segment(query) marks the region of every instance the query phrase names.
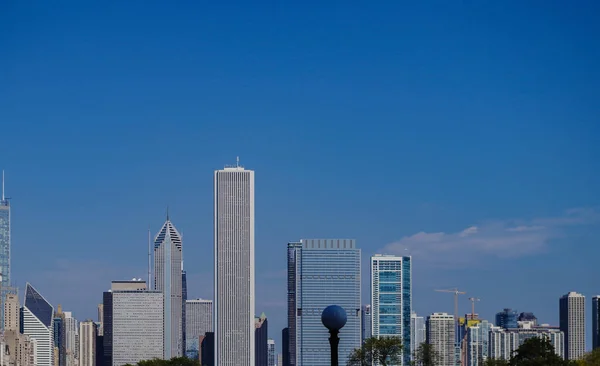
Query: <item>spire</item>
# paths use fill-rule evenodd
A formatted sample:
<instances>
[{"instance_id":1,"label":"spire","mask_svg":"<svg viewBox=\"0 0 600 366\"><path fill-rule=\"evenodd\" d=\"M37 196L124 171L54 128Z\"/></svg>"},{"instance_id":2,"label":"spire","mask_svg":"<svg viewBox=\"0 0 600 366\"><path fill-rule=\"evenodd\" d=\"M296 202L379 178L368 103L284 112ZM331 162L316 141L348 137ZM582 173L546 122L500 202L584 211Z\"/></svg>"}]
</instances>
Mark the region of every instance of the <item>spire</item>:
<instances>
[{"instance_id":1,"label":"spire","mask_svg":"<svg viewBox=\"0 0 600 366\"><path fill-rule=\"evenodd\" d=\"M169 221L169 207L167 204L166 213L166 220Z\"/></svg>"}]
</instances>

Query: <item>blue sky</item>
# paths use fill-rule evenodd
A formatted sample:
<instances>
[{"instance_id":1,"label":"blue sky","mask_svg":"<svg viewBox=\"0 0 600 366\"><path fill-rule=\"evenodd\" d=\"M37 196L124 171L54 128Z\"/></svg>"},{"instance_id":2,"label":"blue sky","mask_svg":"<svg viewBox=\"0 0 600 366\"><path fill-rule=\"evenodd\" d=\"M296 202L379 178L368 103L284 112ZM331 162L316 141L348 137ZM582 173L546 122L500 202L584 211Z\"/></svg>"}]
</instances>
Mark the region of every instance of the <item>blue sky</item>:
<instances>
[{"instance_id":1,"label":"blue sky","mask_svg":"<svg viewBox=\"0 0 600 366\"><path fill-rule=\"evenodd\" d=\"M270 332L278 342L285 323L285 243L303 238L355 238L363 253L363 300L368 301L368 256L377 252L414 254L414 307L417 312L453 311L452 297L432 290L456 286L479 298L478 311L487 319L505 306L536 313L542 322L558 324L558 297L574 289L589 297L600 293L596 279L600 214L599 136L600 26L595 18L600 4L581 0L576 5L559 1L410 2L266 2L262 4L142 1L100 3L62 2L49 4L8 1L0 4L0 167L7 171L7 194L13 198L13 280L21 287L28 280L53 303L73 311L78 319L96 318L96 306L111 280L145 276L147 229L159 230L168 204L173 222L184 235L184 253L190 297L212 297L212 172L240 157L242 164L256 171L256 225L257 311L269 315ZM468 300L461 299L461 312L470 311Z\"/></svg>"}]
</instances>

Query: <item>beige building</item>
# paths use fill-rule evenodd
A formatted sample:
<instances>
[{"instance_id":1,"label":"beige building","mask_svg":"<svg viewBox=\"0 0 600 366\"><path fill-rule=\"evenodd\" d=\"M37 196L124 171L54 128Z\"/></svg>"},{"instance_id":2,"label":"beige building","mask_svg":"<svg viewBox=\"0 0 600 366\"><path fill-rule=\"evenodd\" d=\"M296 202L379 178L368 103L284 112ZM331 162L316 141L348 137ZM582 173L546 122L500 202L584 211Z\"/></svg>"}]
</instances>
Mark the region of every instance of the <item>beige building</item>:
<instances>
[{"instance_id":1,"label":"beige building","mask_svg":"<svg viewBox=\"0 0 600 366\"><path fill-rule=\"evenodd\" d=\"M79 366L96 366L95 362L96 356L96 343L97 327L95 323L91 320L87 320L80 323L79 332Z\"/></svg>"},{"instance_id":2,"label":"beige building","mask_svg":"<svg viewBox=\"0 0 600 366\"><path fill-rule=\"evenodd\" d=\"M7 294L3 309L4 315L4 326L5 330L1 344L1 349L5 352L0 352L0 362L1 366L10 366L14 365L25 366L34 366L35 343L27 336L20 333L19 326L19 310L20 306L17 294Z\"/></svg>"}]
</instances>

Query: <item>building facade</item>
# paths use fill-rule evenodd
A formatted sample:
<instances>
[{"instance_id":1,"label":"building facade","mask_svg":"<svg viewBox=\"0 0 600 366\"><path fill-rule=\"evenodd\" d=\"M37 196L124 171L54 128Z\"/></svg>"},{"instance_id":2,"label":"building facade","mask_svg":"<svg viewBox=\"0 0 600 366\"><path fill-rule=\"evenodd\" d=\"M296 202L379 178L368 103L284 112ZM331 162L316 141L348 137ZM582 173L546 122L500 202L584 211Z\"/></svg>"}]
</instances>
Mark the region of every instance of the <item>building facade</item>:
<instances>
[{"instance_id":1,"label":"building facade","mask_svg":"<svg viewBox=\"0 0 600 366\"><path fill-rule=\"evenodd\" d=\"M2 171L2 183L0 201L0 309L4 309L4 304L7 294L11 293L15 293L11 288L11 209L9 199L5 197L4 176L4 171ZM4 327L4 313L3 310L0 314L0 327Z\"/></svg>"},{"instance_id":2,"label":"building facade","mask_svg":"<svg viewBox=\"0 0 600 366\"><path fill-rule=\"evenodd\" d=\"M361 341L364 343L367 339L371 338L372 327L371 323L372 317L371 305L363 305L361 309Z\"/></svg>"},{"instance_id":3,"label":"building facade","mask_svg":"<svg viewBox=\"0 0 600 366\"><path fill-rule=\"evenodd\" d=\"M4 331L20 331L20 303L17 294L7 294L4 304L3 309L4 316L3 317L3 327Z\"/></svg>"},{"instance_id":4,"label":"building facade","mask_svg":"<svg viewBox=\"0 0 600 366\"><path fill-rule=\"evenodd\" d=\"M183 309L182 270L183 263L182 252L182 237L168 217L166 221L159 232L156 236L154 242L154 289L163 293L164 302L163 307L165 312L164 321L164 358L168 359L182 356L182 351L184 347L183 340L182 307Z\"/></svg>"},{"instance_id":5,"label":"building facade","mask_svg":"<svg viewBox=\"0 0 600 366\"><path fill-rule=\"evenodd\" d=\"M54 358L53 335L53 307L31 284L27 283L26 288L25 299L22 311L22 328L23 334L27 335L35 344L34 364L37 366L52 366Z\"/></svg>"},{"instance_id":6,"label":"building facade","mask_svg":"<svg viewBox=\"0 0 600 366\"><path fill-rule=\"evenodd\" d=\"M254 211L254 171L247 170L238 165L215 171L214 176L214 246L215 260L214 267L215 275L214 296L215 304L214 311L215 361L217 366L255 366L255 329L254 325L255 307L255 274ZM233 348L237 352L230 352Z\"/></svg>"},{"instance_id":7,"label":"building facade","mask_svg":"<svg viewBox=\"0 0 600 366\"><path fill-rule=\"evenodd\" d=\"M517 312L509 308L506 308L502 311L497 313L495 319L495 325L507 329L513 329L518 327L518 318L519 316Z\"/></svg>"},{"instance_id":8,"label":"building facade","mask_svg":"<svg viewBox=\"0 0 600 366\"><path fill-rule=\"evenodd\" d=\"M281 352L283 366L290 366L290 333L289 328L285 327L287 328L282 329L282 354Z\"/></svg>"},{"instance_id":9,"label":"building facade","mask_svg":"<svg viewBox=\"0 0 600 366\"><path fill-rule=\"evenodd\" d=\"M593 349L600 348L600 296L594 296L592 299L592 335Z\"/></svg>"},{"instance_id":10,"label":"building facade","mask_svg":"<svg viewBox=\"0 0 600 366\"><path fill-rule=\"evenodd\" d=\"M433 348L439 356L439 364L436 366L455 366L456 362L455 355L455 325L454 316L446 313L434 313L428 317L426 323L426 335L427 343L433 346Z\"/></svg>"},{"instance_id":11,"label":"building facade","mask_svg":"<svg viewBox=\"0 0 600 366\"><path fill-rule=\"evenodd\" d=\"M181 354L186 355L187 336L186 323L186 314L187 290L187 275L186 271L182 270L182 326L182 347ZM183 260L182 262L182 268L183 270Z\"/></svg>"},{"instance_id":12,"label":"building facade","mask_svg":"<svg viewBox=\"0 0 600 366\"><path fill-rule=\"evenodd\" d=\"M140 361L156 358L162 359L164 355L163 316L164 299L162 291L132 290L119 290L112 292L112 366L121 366L127 364L135 364Z\"/></svg>"},{"instance_id":13,"label":"building facade","mask_svg":"<svg viewBox=\"0 0 600 366\"><path fill-rule=\"evenodd\" d=\"M495 326L486 320L482 320L473 325L468 327L466 331L466 337L464 341L466 342L465 348L466 352L465 356L466 366L483 366L485 361L489 358L489 335L492 330L497 330L502 328Z\"/></svg>"},{"instance_id":14,"label":"building facade","mask_svg":"<svg viewBox=\"0 0 600 366\"><path fill-rule=\"evenodd\" d=\"M399 256L383 255L377 254L371 258L371 291L372 319L371 324L373 337L400 337L403 342L404 349L409 350L411 346L411 316L412 310L411 287L411 257L407 256L403 257ZM405 351L401 365L410 365L410 353Z\"/></svg>"},{"instance_id":15,"label":"building facade","mask_svg":"<svg viewBox=\"0 0 600 366\"><path fill-rule=\"evenodd\" d=\"M267 342L267 350L268 354L267 359L267 366L276 366L277 364L277 360L275 346L275 341L272 339L268 339Z\"/></svg>"},{"instance_id":16,"label":"building facade","mask_svg":"<svg viewBox=\"0 0 600 366\"><path fill-rule=\"evenodd\" d=\"M297 243L288 243L288 315L288 323L290 334L290 351L295 353L290 363L297 366L330 366L329 332L321 323L321 314L328 305L336 304L343 308L347 315L347 324L340 330L339 359L346 360L352 351L361 346L360 302L361 287L360 276L361 253L352 239L304 239Z\"/></svg>"},{"instance_id":17,"label":"building facade","mask_svg":"<svg viewBox=\"0 0 600 366\"><path fill-rule=\"evenodd\" d=\"M267 366L268 362L268 321L266 316L264 313L260 316L255 319L255 366Z\"/></svg>"},{"instance_id":18,"label":"building facade","mask_svg":"<svg viewBox=\"0 0 600 366\"><path fill-rule=\"evenodd\" d=\"M558 329L549 327L535 327L532 322L519 322L517 328L508 329L497 327L491 327L489 335L489 358L509 360L515 351L528 339L535 337L546 337L551 343L555 350L555 353L562 358L565 358L565 337L563 332Z\"/></svg>"},{"instance_id":19,"label":"building facade","mask_svg":"<svg viewBox=\"0 0 600 366\"><path fill-rule=\"evenodd\" d=\"M200 337L205 335L208 332L213 332L213 304L212 300L195 299L195 300L186 300L186 356L191 359L198 359L200 352Z\"/></svg>"},{"instance_id":20,"label":"building facade","mask_svg":"<svg viewBox=\"0 0 600 366\"><path fill-rule=\"evenodd\" d=\"M420 316L419 317L414 311L411 315L411 336L410 340L411 340L410 352L411 356L413 356L421 344L426 343L426 326L424 317Z\"/></svg>"},{"instance_id":21,"label":"building facade","mask_svg":"<svg viewBox=\"0 0 600 366\"><path fill-rule=\"evenodd\" d=\"M569 360L577 360L582 358L585 353L585 296L575 292L571 292L561 297L559 302L560 318L560 330L564 333L565 339L565 358Z\"/></svg>"},{"instance_id":22,"label":"building facade","mask_svg":"<svg viewBox=\"0 0 600 366\"><path fill-rule=\"evenodd\" d=\"M96 348L97 326L92 320L87 320L79 323L79 366L96 366Z\"/></svg>"}]
</instances>

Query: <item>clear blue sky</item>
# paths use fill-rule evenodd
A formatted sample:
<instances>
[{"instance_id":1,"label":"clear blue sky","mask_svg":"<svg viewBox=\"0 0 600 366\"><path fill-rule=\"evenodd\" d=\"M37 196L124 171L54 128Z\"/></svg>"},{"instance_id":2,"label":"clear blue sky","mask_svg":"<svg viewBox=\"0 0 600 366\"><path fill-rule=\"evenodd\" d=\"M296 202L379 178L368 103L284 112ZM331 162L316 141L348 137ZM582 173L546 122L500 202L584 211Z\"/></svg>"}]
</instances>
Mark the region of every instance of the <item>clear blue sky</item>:
<instances>
[{"instance_id":1,"label":"clear blue sky","mask_svg":"<svg viewBox=\"0 0 600 366\"><path fill-rule=\"evenodd\" d=\"M599 2L532 1L314 2L214 3L186 1L64 2L40 3L5 1L0 5L0 167L7 171L7 194L13 198L13 280L21 287L28 280L53 303L73 311L78 319L96 318L96 306L111 280L146 276L146 229L159 230L168 204L173 222L184 235L184 253L190 297L212 298L212 172L240 157L243 165L256 171L256 222L257 312L269 315L271 333L278 341L286 320L285 243L303 238L355 238L363 251L363 300L368 302L368 256L379 251L414 254L414 309L421 314L453 310L452 297L432 290L456 286L479 298L478 311L488 320L504 306L534 312L543 322L558 324L558 297L572 289L590 296L600 293L597 270L600 211L600 89ZM470 311L468 300L461 299L461 313Z\"/></svg>"}]
</instances>

